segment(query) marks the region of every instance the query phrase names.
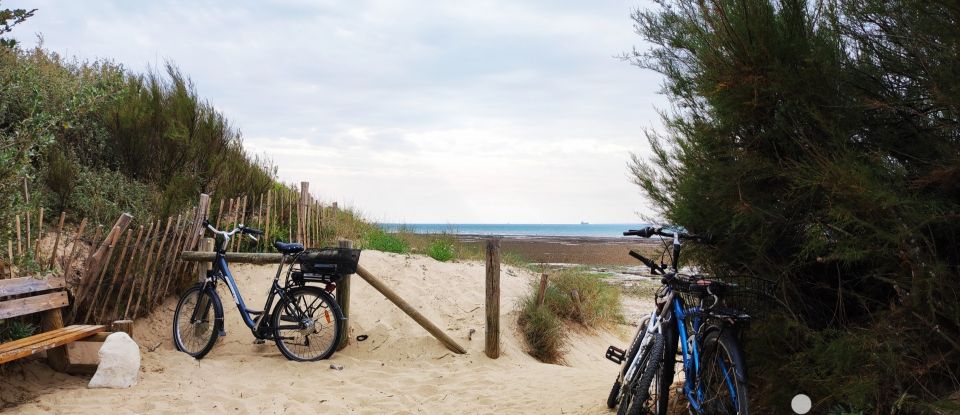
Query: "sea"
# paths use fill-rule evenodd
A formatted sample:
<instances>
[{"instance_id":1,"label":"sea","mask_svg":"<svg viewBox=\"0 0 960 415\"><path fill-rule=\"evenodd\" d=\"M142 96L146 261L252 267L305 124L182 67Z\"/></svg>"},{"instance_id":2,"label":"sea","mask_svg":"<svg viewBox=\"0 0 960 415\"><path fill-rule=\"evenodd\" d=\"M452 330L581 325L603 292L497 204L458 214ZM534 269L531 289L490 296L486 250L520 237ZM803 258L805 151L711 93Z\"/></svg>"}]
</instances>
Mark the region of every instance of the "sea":
<instances>
[{"instance_id":1,"label":"sea","mask_svg":"<svg viewBox=\"0 0 960 415\"><path fill-rule=\"evenodd\" d=\"M414 233L425 234L444 233L470 235L487 235L516 236L520 237L529 236L599 237L622 237L622 232L631 229L639 229L648 225L644 224L517 224L413 224L385 223L380 225L386 232L396 232L401 230Z\"/></svg>"}]
</instances>

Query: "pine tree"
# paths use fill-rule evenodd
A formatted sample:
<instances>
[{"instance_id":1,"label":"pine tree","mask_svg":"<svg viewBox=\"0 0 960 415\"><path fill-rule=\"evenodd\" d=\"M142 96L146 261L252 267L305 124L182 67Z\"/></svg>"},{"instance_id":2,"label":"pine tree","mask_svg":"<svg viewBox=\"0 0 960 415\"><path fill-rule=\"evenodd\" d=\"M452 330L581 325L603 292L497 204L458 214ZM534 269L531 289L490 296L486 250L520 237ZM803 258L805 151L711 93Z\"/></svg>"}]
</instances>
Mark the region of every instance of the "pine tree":
<instances>
[{"instance_id":1,"label":"pine tree","mask_svg":"<svg viewBox=\"0 0 960 415\"><path fill-rule=\"evenodd\" d=\"M752 374L766 393L753 394L771 407L783 407L798 390L809 391L825 405L842 404L854 409L930 408L925 405L958 388L960 321L960 292L956 287L960 249L960 126L957 113L960 89L960 7L951 2L887 1L830 2L727 0L692 2L663 0L657 9L635 12L636 31L654 46L650 51L636 50L628 57L639 66L661 72L673 107L663 115L667 132L648 134L655 155L648 161L635 156L631 167L636 182L659 207L663 220L715 236L716 244L696 251L697 260L719 275L747 275L781 281L782 316L769 318L751 331Z\"/></svg>"}]
</instances>

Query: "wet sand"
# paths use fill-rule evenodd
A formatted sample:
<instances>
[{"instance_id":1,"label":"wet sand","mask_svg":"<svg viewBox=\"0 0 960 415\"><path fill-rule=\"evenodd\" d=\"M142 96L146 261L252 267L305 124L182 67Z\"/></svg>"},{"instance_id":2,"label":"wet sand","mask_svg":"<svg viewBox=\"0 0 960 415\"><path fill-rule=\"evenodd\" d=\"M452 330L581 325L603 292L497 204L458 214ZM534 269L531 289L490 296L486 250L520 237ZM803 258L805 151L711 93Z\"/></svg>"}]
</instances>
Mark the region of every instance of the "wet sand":
<instances>
[{"instance_id":1,"label":"wet sand","mask_svg":"<svg viewBox=\"0 0 960 415\"><path fill-rule=\"evenodd\" d=\"M648 257L658 256L662 245L655 241L637 238L621 238L542 236L530 237L504 236L501 240L501 247L504 252L518 255L526 261L534 263L627 266L642 265L639 261L628 255L629 250L635 250ZM478 244L490 236L478 235L458 235L459 240L466 245Z\"/></svg>"}]
</instances>

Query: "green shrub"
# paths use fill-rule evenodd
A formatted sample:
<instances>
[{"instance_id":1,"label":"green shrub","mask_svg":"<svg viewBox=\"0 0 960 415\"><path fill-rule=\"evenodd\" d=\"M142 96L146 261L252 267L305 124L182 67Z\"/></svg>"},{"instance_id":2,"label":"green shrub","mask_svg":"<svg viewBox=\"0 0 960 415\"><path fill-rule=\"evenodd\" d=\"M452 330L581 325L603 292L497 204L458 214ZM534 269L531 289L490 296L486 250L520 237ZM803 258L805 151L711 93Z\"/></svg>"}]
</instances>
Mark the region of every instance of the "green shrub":
<instances>
[{"instance_id":1,"label":"green shrub","mask_svg":"<svg viewBox=\"0 0 960 415\"><path fill-rule=\"evenodd\" d=\"M410 250L409 244L401 238L393 234L386 233L378 228L369 232L364 236L363 245L364 248L386 252L399 253L408 253Z\"/></svg>"},{"instance_id":2,"label":"green shrub","mask_svg":"<svg viewBox=\"0 0 960 415\"><path fill-rule=\"evenodd\" d=\"M20 339L34 335L36 328L33 324L12 320L4 322L5 323L0 328L0 342L5 341L11 341Z\"/></svg>"},{"instance_id":3,"label":"green shrub","mask_svg":"<svg viewBox=\"0 0 960 415\"><path fill-rule=\"evenodd\" d=\"M93 223L104 224L111 224L123 213L130 213L136 218L147 218L151 208L152 192L149 186L131 179L117 171L107 170L93 170L82 168L78 172L76 181L69 203L69 207L73 214L79 217L85 217Z\"/></svg>"},{"instance_id":4,"label":"green shrub","mask_svg":"<svg viewBox=\"0 0 960 415\"><path fill-rule=\"evenodd\" d=\"M78 173L78 167L73 159L69 156L69 149L62 146L52 146L47 154L47 162L44 173L45 185L50 189L53 200L51 204L55 211L63 211L67 206L73 193Z\"/></svg>"},{"instance_id":5,"label":"green shrub","mask_svg":"<svg viewBox=\"0 0 960 415\"><path fill-rule=\"evenodd\" d=\"M438 239L431 241L426 250L428 256L436 260L443 262L449 261L455 258L456 256L455 242L451 236L445 234L438 237Z\"/></svg>"}]
</instances>

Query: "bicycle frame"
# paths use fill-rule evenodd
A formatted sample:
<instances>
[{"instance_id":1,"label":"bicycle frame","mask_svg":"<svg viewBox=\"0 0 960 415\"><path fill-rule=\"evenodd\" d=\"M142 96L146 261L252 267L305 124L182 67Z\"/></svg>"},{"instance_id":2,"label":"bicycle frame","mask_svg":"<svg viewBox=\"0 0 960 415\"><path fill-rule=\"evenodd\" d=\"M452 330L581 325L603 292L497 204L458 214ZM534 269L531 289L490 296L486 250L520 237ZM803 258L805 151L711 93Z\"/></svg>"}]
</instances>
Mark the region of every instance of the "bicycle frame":
<instances>
[{"instance_id":1,"label":"bicycle frame","mask_svg":"<svg viewBox=\"0 0 960 415\"><path fill-rule=\"evenodd\" d=\"M258 332L265 319L261 318L255 321L250 315L265 316L272 306L276 296L286 299L286 290L279 286L279 278L286 260L286 256L284 256L273 280L262 311L252 310L247 307L244 301L234 278L225 257L225 250L217 249L215 258L213 262L213 270L209 271L201 289L205 290L208 286L216 287L217 280L222 280L227 286L244 322L257 338L261 338ZM191 320L197 320L199 311L206 306L197 305Z\"/></svg>"},{"instance_id":2,"label":"bicycle frame","mask_svg":"<svg viewBox=\"0 0 960 415\"><path fill-rule=\"evenodd\" d=\"M624 379L632 379L640 363L639 359L650 345L653 336L647 336L645 335L638 348L634 358L624 375ZM662 323L657 309L650 314L646 329L646 334L658 333L662 333Z\"/></svg>"}]
</instances>

